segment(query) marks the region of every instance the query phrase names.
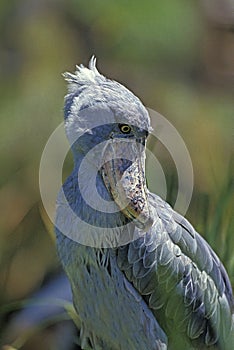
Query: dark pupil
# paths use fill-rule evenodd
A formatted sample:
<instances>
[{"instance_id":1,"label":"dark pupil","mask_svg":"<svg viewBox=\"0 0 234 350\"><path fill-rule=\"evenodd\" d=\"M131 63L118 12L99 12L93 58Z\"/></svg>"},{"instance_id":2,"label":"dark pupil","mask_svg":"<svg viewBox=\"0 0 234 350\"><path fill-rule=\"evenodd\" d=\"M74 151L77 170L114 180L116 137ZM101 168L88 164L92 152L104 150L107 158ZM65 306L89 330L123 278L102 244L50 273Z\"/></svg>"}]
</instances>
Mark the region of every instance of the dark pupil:
<instances>
[{"instance_id":1,"label":"dark pupil","mask_svg":"<svg viewBox=\"0 0 234 350\"><path fill-rule=\"evenodd\" d=\"M129 133L130 132L130 128L129 125L121 124L119 126L120 130L124 133Z\"/></svg>"}]
</instances>

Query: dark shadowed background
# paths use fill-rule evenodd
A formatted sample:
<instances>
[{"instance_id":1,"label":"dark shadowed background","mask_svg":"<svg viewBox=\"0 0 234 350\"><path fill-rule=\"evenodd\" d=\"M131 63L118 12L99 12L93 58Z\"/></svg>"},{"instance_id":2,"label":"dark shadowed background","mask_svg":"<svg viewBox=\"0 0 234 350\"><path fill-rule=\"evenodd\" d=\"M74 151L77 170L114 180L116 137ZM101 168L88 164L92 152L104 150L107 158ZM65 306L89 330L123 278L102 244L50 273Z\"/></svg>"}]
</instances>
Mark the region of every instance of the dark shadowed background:
<instances>
[{"instance_id":1,"label":"dark shadowed background","mask_svg":"<svg viewBox=\"0 0 234 350\"><path fill-rule=\"evenodd\" d=\"M56 276L60 269L55 249L53 230L41 204L38 182L38 171L41 153L49 136L63 118L63 98L66 92L66 86L61 73L67 70L74 71L75 64L87 64L92 54L97 56L99 69L103 74L124 84L143 100L145 105L161 113L175 126L187 145L193 163L195 180L194 192L187 217L195 227L206 239L221 258L234 286L234 241L233 234L234 222L231 210L233 206L232 157L232 138L234 107L234 17L230 0L202 0L146 1L66 0L0 0L0 156L1 162L0 195L0 344L7 343L21 349L70 349L66 343L66 337L73 337L74 331L68 330L67 321L60 322L59 317L47 324L40 323L32 333L9 328L13 319L19 312L23 302ZM168 201L172 204L175 199L177 184L176 170L165 149L159 143L156 154L165 172L168 186ZM68 156L64 172L68 172L72 165ZM61 315L61 319L71 317L69 313Z\"/></svg>"}]
</instances>

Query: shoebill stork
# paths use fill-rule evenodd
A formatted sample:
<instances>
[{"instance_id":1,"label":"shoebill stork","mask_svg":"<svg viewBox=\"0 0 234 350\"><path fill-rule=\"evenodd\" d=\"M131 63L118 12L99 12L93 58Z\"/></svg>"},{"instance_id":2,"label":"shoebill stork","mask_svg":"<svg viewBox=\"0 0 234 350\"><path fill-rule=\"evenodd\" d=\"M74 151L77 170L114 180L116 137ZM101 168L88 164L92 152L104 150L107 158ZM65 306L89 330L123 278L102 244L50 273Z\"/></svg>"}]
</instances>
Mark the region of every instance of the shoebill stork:
<instances>
[{"instance_id":1,"label":"shoebill stork","mask_svg":"<svg viewBox=\"0 0 234 350\"><path fill-rule=\"evenodd\" d=\"M65 78L68 83L68 93L65 98L65 128L74 158L74 169L65 182L58 196L56 216L56 229L58 254L72 287L74 305L81 322L80 336L82 349L109 350L203 349L207 348L222 349L232 349L233 329L233 296L230 282L224 267L217 256L208 244L195 230L188 221L176 212L162 199L147 189L145 175L145 144L151 128L148 112L138 98L124 86L115 81L108 79L97 71L95 58L92 58L88 67L78 66L75 74L65 73ZM98 197L101 203L96 203Z\"/></svg>"}]
</instances>

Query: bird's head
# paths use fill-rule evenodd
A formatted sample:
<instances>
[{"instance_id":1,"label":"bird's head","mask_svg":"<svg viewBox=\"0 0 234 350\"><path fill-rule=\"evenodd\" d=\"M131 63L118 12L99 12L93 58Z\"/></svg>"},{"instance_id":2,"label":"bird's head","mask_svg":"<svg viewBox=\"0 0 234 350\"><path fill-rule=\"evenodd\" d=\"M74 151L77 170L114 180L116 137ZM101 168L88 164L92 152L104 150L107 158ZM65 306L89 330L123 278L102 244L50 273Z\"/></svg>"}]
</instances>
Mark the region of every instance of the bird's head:
<instances>
[{"instance_id":1,"label":"bird's head","mask_svg":"<svg viewBox=\"0 0 234 350\"><path fill-rule=\"evenodd\" d=\"M68 83L68 94L65 98L65 127L68 139L71 145L76 165L81 166L81 162L88 164L86 177L88 181L85 185L86 190L91 192L87 195L92 196L92 192L87 184L92 172L103 182L104 187L111 196L119 209L127 218L134 221L137 226L145 231L153 224L148 199L148 193L145 176L145 146L147 137L151 128L148 112L139 99L125 87L117 82L108 79L99 73L96 67L96 61L93 57L89 64L89 68L78 66L74 74L65 72L64 76ZM104 198L103 193L97 189Z\"/></svg>"}]
</instances>

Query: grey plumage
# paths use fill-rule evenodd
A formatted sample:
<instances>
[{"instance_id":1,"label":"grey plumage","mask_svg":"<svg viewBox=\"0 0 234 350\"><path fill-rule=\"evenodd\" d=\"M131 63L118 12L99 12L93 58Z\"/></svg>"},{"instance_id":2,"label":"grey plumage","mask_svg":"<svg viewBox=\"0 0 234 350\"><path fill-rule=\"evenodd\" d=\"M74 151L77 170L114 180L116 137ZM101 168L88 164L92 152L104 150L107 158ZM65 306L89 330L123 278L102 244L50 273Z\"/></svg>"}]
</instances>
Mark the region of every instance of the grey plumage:
<instances>
[{"instance_id":1,"label":"grey plumage","mask_svg":"<svg viewBox=\"0 0 234 350\"><path fill-rule=\"evenodd\" d=\"M95 65L95 59L91 59L89 68L78 67L75 74L66 73L65 78L68 82L68 94L65 99L65 126L74 156L74 168L58 197L56 223L57 245L59 257L72 285L74 304L82 323L81 338L83 349L153 349L200 349L212 346L219 349L231 349L233 334L233 299L231 286L226 271L218 258L206 242L183 217L178 214L163 200L146 189L144 175L144 145L151 125L147 111L138 98L121 84L107 79L98 72ZM92 172L96 175L96 184L100 195L107 201L114 201L115 212L110 213L92 208L84 199L83 193L92 199L89 183ZM90 156L86 184L78 183L77 174L81 167L82 161L89 151L100 145L102 141L107 141L107 146ZM116 149L128 141L123 147L124 152L137 153L132 161L118 158ZM131 125L131 132L122 135L119 129L122 124ZM125 194L131 202L126 209L119 210ZM111 164L106 157L114 149L113 157L121 159ZM96 158L101 158L103 166L97 171ZM120 187L114 187L113 180L119 176ZM136 236L137 226L147 232ZM71 218L71 210L81 221ZM112 179L113 166L118 168ZM86 242L90 238L90 246L81 243ZM80 221L90 224L86 228ZM120 146L116 146L116 140L120 141ZM99 234L106 229L105 236ZM131 171L134 175L130 183Z\"/></svg>"}]
</instances>

